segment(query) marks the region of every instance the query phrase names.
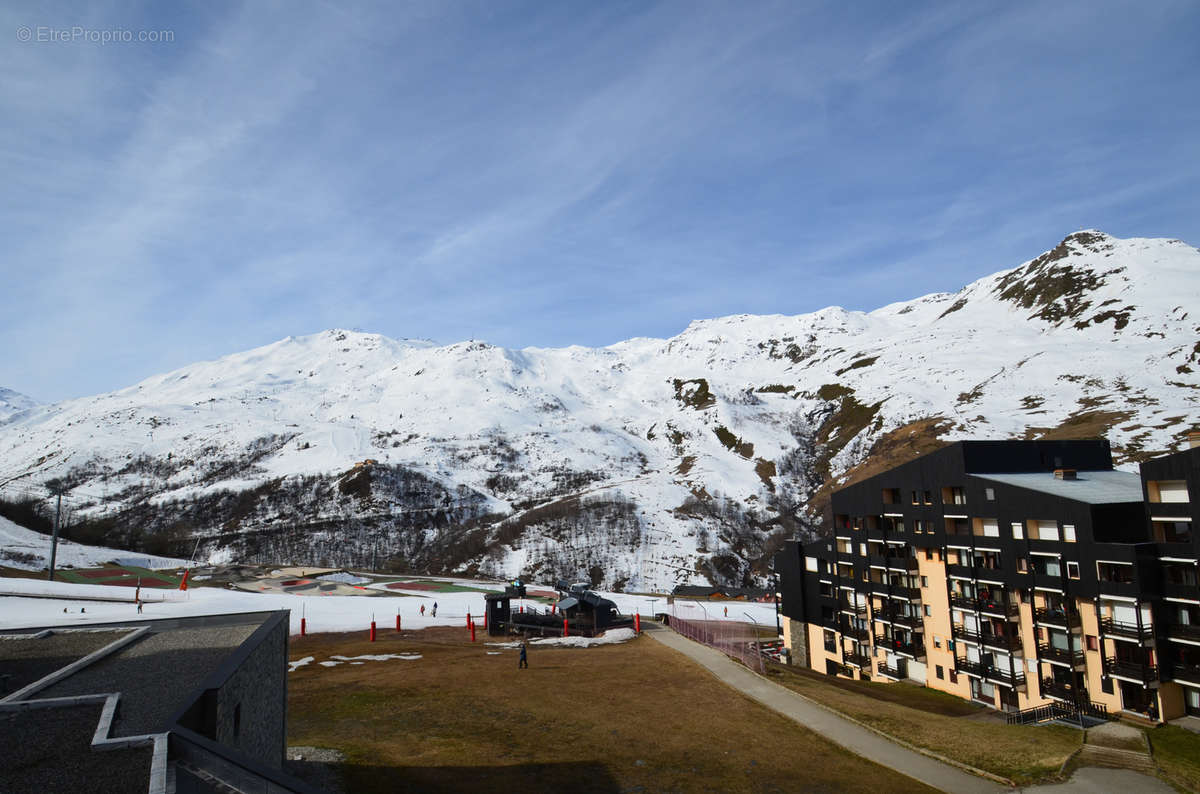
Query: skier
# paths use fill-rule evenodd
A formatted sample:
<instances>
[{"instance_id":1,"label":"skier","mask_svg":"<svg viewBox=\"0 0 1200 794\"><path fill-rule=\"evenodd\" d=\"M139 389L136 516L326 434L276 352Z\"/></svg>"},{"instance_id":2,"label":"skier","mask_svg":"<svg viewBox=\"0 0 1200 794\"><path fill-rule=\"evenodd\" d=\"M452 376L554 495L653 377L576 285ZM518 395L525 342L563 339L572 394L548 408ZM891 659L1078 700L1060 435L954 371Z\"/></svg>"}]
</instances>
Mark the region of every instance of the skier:
<instances>
[{"instance_id":1,"label":"skier","mask_svg":"<svg viewBox=\"0 0 1200 794\"><path fill-rule=\"evenodd\" d=\"M528 668L527 653L527 647L526 642L523 638L521 644L519 647L519 661L518 668Z\"/></svg>"},{"instance_id":2,"label":"skier","mask_svg":"<svg viewBox=\"0 0 1200 794\"><path fill-rule=\"evenodd\" d=\"M431 610L431 617L436 617L437 609L438 606L436 601L434 603Z\"/></svg>"},{"instance_id":3,"label":"skier","mask_svg":"<svg viewBox=\"0 0 1200 794\"><path fill-rule=\"evenodd\" d=\"M423 603L420 607L420 615L424 617L425 611L425 607Z\"/></svg>"}]
</instances>

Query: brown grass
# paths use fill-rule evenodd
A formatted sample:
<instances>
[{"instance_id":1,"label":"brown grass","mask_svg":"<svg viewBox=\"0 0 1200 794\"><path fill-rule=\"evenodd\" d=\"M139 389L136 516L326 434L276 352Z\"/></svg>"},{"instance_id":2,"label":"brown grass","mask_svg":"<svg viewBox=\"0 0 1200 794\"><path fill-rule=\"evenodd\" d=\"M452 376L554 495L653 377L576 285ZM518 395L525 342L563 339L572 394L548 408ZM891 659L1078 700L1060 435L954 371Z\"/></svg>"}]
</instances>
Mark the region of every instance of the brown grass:
<instances>
[{"instance_id":1,"label":"brown grass","mask_svg":"<svg viewBox=\"0 0 1200 794\"><path fill-rule=\"evenodd\" d=\"M842 713L907 742L1023 784L1053 776L1070 753L1082 744L1083 732L1064 726L1008 726L995 714L946 693L901 683L891 684L842 680L793 667L773 666L770 671L772 680Z\"/></svg>"},{"instance_id":2,"label":"brown grass","mask_svg":"<svg viewBox=\"0 0 1200 794\"><path fill-rule=\"evenodd\" d=\"M1153 751L1155 761L1169 776L1175 782L1193 791L1200 791L1200 735L1176 726L1164 725L1147 732Z\"/></svg>"},{"instance_id":3,"label":"brown grass","mask_svg":"<svg viewBox=\"0 0 1200 794\"><path fill-rule=\"evenodd\" d=\"M290 658L406 652L422 653L422 660L370 662L326 668L311 664L289 675L289 744L335 748L347 754L342 770L347 790L357 792L493 790L611 792L623 791L692 792L877 791L885 779L888 791L931 791L921 784L855 756L721 684L692 661L646 637L621 645L579 649L530 648L530 670L518 670L514 650L488 656L489 646L467 642L465 629L435 629L398 635L388 632L372 645L361 635L322 635L292 639Z\"/></svg>"}]
</instances>

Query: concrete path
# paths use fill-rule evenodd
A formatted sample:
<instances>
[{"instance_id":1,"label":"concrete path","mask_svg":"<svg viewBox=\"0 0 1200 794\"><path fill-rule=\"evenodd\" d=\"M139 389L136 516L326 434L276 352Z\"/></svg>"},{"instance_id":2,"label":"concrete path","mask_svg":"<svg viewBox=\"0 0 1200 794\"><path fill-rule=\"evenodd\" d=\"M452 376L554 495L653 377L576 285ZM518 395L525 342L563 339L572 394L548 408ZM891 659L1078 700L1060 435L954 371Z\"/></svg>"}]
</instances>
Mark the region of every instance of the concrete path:
<instances>
[{"instance_id":1,"label":"concrete path","mask_svg":"<svg viewBox=\"0 0 1200 794\"><path fill-rule=\"evenodd\" d=\"M765 679L731 660L719 651L684 638L670 630L642 625L657 640L689 657L710 671L721 681L809 729L863 757L899 772L940 790L957 793L1010 791L1007 787L968 773L898 745L805 699L788 689Z\"/></svg>"},{"instance_id":2,"label":"concrete path","mask_svg":"<svg viewBox=\"0 0 1200 794\"><path fill-rule=\"evenodd\" d=\"M1067 783L1030 787L1024 791L1060 794L1112 794L1112 792L1135 792L1139 794L1174 794L1174 788L1158 779L1131 770L1093 767L1078 768Z\"/></svg>"}]
</instances>

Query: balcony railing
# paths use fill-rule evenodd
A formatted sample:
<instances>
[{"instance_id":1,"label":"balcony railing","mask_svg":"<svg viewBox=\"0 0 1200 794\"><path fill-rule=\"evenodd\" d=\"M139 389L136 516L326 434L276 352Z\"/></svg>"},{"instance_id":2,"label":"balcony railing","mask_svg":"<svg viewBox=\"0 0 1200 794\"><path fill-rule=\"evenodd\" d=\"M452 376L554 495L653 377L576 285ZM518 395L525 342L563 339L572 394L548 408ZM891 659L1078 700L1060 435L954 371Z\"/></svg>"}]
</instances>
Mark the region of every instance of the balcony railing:
<instances>
[{"instance_id":1,"label":"balcony railing","mask_svg":"<svg viewBox=\"0 0 1200 794\"><path fill-rule=\"evenodd\" d=\"M1153 632L1151 627L1116 621L1110 618L1104 618L1100 620L1103 633L1110 636L1128 638L1138 641L1147 641L1153 638Z\"/></svg>"},{"instance_id":2,"label":"balcony railing","mask_svg":"<svg viewBox=\"0 0 1200 794\"><path fill-rule=\"evenodd\" d=\"M917 658L923 658L925 655L925 649L922 643L907 643L894 639L881 638L877 640L876 647L881 647L893 652L910 656Z\"/></svg>"},{"instance_id":3,"label":"balcony railing","mask_svg":"<svg viewBox=\"0 0 1200 794\"><path fill-rule=\"evenodd\" d=\"M1061 609L1053 608L1036 608L1034 612L1035 619L1039 624L1055 625L1066 628L1080 627L1080 614L1073 612L1069 613Z\"/></svg>"},{"instance_id":4,"label":"balcony railing","mask_svg":"<svg viewBox=\"0 0 1200 794\"><path fill-rule=\"evenodd\" d=\"M1041 691L1043 695L1071 702L1075 702L1080 695L1072 685L1060 682L1052 678L1042 678L1040 684ZM1082 699L1086 700L1087 696L1086 691L1082 693Z\"/></svg>"},{"instance_id":5,"label":"balcony railing","mask_svg":"<svg viewBox=\"0 0 1200 794\"><path fill-rule=\"evenodd\" d=\"M980 642L980 635L978 631L973 630L964 625L954 624L952 627L952 636L957 639L960 639L975 643Z\"/></svg>"},{"instance_id":6,"label":"balcony railing","mask_svg":"<svg viewBox=\"0 0 1200 794\"><path fill-rule=\"evenodd\" d=\"M1172 665L1171 674L1172 680L1181 680L1195 684L1200 684L1200 664L1191 664L1184 662L1176 662Z\"/></svg>"},{"instance_id":7,"label":"balcony railing","mask_svg":"<svg viewBox=\"0 0 1200 794\"><path fill-rule=\"evenodd\" d=\"M856 639L861 642L868 642L870 639L870 633L868 629L864 628L856 628L843 625L840 630L844 637Z\"/></svg>"},{"instance_id":8,"label":"balcony railing","mask_svg":"<svg viewBox=\"0 0 1200 794\"><path fill-rule=\"evenodd\" d=\"M895 667L890 666L884 661L877 662L876 669L879 674L895 679L899 680L907 677L906 665L902 661Z\"/></svg>"},{"instance_id":9,"label":"balcony railing","mask_svg":"<svg viewBox=\"0 0 1200 794\"><path fill-rule=\"evenodd\" d=\"M1040 659L1054 661L1070 665L1073 667L1083 665L1085 661L1083 650L1075 651L1057 647L1047 643L1039 643L1038 648L1038 654Z\"/></svg>"},{"instance_id":10,"label":"balcony railing","mask_svg":"<svg viewBox=\"0 0 1200 794\"><path fill-rule=\"evenodd\" d=\"M985 632L980 635L982 644L986 646L1002 648L1009 651L1018 651L1022 649L1022 642L1019 636L1011 636L1003 634Z\"/></svg>"},{"instance_id":11,"label":"balcony railing","mask_svg":"<svg viewBox=\"0 0 1200 794\"><path fill-rule=\"evenodd\" d=\"M1175 638L1200 642L1200 625L1190 624L1176 624L1169 627L1169 636Z\"/></svg>"},{"instance_id":12,"label":"balcony railing","mask_svg":"<svg viewBox=\"0 0 1200 794\"><path fill-rule=\"evenodd\" d=\"M1131 679L1147 684L1158 680L1158 671L1157 666L1134 661L1120 660L1113 657L1105 657L1103 667L1105 674Z\"/></svg>"},{"instance_id":13,"label":"balcony railing","mask_svg":"<svg viewBox=\"0 0 1200 794\"><path fill-rule=\"evenodd\" d=\"M977 662L970 661L964 657L956 657L956 666L959 671L1012 687L1025 686L1025 676L1023 671L1014 673L1012 671Z\"/></svg>"},{"instance_id":14,"label":"balcony railing","mask_svg":"<svg viewBox=\"0 0 1200 794\"><path fill-rule=\"evenodd\" d=\"M871 658L864 654L859 653L847 652L844 658L847 664L869 669L871 666Z\"/></svg>"},{"instance_id":15,"label":"balcony railing","mask_svg":"<svg viewBox=\"0 0 1200 794\"><path fill-rule=\"evenodd\" d=\"M1007 604L1002 600L991 598L975 598L951 593L950 600L951 606L994 614L1006 617L1014 618L1019 615L1019 609L1017 604Z\"/></svg>"},{"instance_id":16,"label":"balcony railing","mask_svg":"<svg viewBox=\"0 0 1200 794\"><path fill-rule=\"evenodd\" d=\"M859 616L864 617L868 614L868 608L866 604L856 604L850 603L844 600L840 600L838 605L839 611L852 613Z\"/></svg>"}]
</instances>

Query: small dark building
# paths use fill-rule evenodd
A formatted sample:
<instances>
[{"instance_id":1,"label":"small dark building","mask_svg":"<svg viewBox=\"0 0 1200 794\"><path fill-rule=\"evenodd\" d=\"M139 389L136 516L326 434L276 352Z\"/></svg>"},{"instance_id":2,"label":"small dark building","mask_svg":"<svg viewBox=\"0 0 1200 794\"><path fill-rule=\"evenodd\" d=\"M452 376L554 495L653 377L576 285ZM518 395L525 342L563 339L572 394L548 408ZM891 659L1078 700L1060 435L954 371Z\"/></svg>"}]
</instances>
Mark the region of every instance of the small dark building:
<instances>
[{"instance_id":1,"label":"small dark building","mask_svg":"<svg viewBox=\"0 0 1200 794\"><path fill-rule=\"evenodd\" d=\"M0 632L0 746L4 746L5 762L0 765L0 791L76 792L91 791L208 793L213 792L309 792L315 789L283 772L286 743L286 685L289 612L279 611L37 629Z\"/></svg>"}]
</instances>

